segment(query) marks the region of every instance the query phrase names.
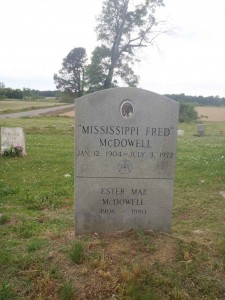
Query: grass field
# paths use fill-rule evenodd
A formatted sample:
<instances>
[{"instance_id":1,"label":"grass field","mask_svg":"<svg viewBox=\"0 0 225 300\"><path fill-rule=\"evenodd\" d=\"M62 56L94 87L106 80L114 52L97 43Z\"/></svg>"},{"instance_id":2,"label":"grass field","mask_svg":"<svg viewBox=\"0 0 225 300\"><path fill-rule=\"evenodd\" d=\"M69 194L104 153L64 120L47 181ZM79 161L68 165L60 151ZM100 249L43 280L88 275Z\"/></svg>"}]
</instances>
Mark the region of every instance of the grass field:
<instances>
[{"instance_id":1,"label":"grass field","mask_svg":"<svg viewBox=\"0 0 225 300\"><path fill-rule=\"evenodd\" d=\"M225 107L219 107L201 106L194 107L195 108L201 120L208 121L221 121L219 122L225 121Z\"/></svg>"},{"instance_id":2,"label":"grass field","mask_svg":"<svg viewBox=\"0 0 225 300\"><path fill-rule=\"evenodd\" d=\"M106 300L110 299L125 300L182 300L186 299L205 300L225 299L225 200L220 193L225 190L225 148L224 143L225 135L220 132L225 123L213 122L206 122L206 136L202 138L196 137L196 123L182 124L179 128L185 130L185 135L177 139L177 156L172 233L166 234L139 230L105 235L87 235L78 237L74 237L73 202L74 163L73 158L74 145L73 132L73 117L44 117L0 120L0 126L23 126L26 134L26 146L27 156L22 158L0 158L0 245L0 299L35 299L42 300L51 299Z\"/></svg>"},{"instance_id":3,"label":"grass field","mask_svg":"<svg viewBox=\"0 0 225 300\"><path fill-rule=\"evenodd\" d=\"M0 114L4 114L9 113L21 111L31 110L39 108L42 108L56 106L62 105L64 103L58 103L60 102L50 100L42 99L42 100L35 101L31 101L11 100L4 100L6 101L1 100L0 103Z\"/></svg>"}]
</instances>

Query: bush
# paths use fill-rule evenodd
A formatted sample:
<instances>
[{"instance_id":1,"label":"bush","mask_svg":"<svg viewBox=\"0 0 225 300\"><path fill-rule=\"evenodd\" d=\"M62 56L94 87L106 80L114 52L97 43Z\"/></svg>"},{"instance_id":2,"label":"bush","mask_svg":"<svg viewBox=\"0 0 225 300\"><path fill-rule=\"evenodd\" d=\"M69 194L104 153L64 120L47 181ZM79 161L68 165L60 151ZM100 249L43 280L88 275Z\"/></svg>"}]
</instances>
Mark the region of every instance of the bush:
<instances>
[{"instance_id":1,"label":"bush","mask_svg":"<svg viewBox=\"0 0 225 300\"><path fill-rule=\"evenodd\" d=\"M196 111L195 110L193 105L181 102L180 101L179 112L179 122L183 123L184 122L188 122L199 119L198 118L198 115Z\"/></svg>"}]
</instances>

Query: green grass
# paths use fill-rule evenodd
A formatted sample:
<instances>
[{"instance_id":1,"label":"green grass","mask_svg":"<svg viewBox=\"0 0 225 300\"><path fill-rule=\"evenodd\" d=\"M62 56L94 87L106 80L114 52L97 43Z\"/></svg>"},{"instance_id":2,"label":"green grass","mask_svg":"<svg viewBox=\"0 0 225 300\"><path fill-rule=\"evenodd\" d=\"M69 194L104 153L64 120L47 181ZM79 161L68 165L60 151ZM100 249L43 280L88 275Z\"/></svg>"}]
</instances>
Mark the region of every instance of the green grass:
<instances>
[{"instance_id":1,"label":"green grass","mask_svg":"<svg viewBox=\"0 0 225 300\"><path fill-rule=\"evenodd\" d=\"M219 129L224 127L224 124L210 122L206 124L206 137L199 138L193 135L195 129L194 125L182 125L185 132L185 137L178 138L177 149L177 160L176 169L175 188L174 229L183 232L193 230L202 230L212 234L223 235L223 226L224 200L218 192L225 190L225 160L224 135L219 134Z\"/></svg>"},{"instance_id":2,"label":"green grass","mask_svg":"<svg viewBox=\"0 0 225 300\"><path fill-rule=\"evenodd\" d=\"M74 160L73 119L64 117L38 117L36 118L8 119L0 120L0 126L23 126L26 136L26 146L27 156L20 158L0 157L0 244L0 299L114 299L120 300L145 299L182 300L186 299L203 300L225 299L225 236L224 231L225 199L220 195L220 191L225 191L225 159L224 134L219 133L224 123L206 122L206 136L200 139L196 135L196 123L181 124L179 128L185 130L185 135L177 139L177 156L172 231L171 235L149 232L140 230L108 235L90 235L74 237L74 204ZM70 173L71 177L63 176Z\"/></svg>"}]
</instances>

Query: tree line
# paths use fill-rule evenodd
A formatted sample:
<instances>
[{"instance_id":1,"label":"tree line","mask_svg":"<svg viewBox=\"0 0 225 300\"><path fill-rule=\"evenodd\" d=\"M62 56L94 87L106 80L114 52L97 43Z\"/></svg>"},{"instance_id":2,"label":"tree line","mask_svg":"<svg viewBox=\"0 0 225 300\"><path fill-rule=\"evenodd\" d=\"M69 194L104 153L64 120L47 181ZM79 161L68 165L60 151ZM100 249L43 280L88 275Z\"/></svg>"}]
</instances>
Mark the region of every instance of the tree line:
<instances>
[{"instance_id":1,"label":"tree line","mask_svg":"<svg viewBox=\"0 0 225 300\"><path fill-rule=\"evenodd\" d=\"M177 101L185 103L189 103L194 105L205 106L225 106L225 99L223 96L222 98L218 96L206 96L208 97L200 96L194 96L186 95L183 93L179 94L168 94L164 95L176 101Z\"/></svg>"},{"instance_id":2,"label":"tree line","mask_svg":"<svg viewBox=\"0 0 225 300\"><path fill-rule=\"evenodd\" d=\"M0 85L0 100L3 99L8 99L29 100L33 100L45 98L55 98L60 97L61 93L57 90L52 91L50 90L43 91L32 89L27 88L19 89L15 89L7 87L5 87L4 83L1 82Z\"/></svg>"},{"instance_id":3,"label":"tree line","mask_svg":"<svg viewBox=\"0 0 225 300\"><path fill-rule=\"evenodd\" d=\"M18 99L31 100L47 98L60 98L62 97L62 93L60 91L56 90L47 90L43 91L39 90L26 88L20 89L15 89L7 87L5 87L4 83L0 82L0 99ZM206 96L208 97L200 96L196 96L186 95L183 93L179 94L165 94L167 97L174 100L184 104L191 104L191 106L197 106L195 105L204 106L225 106L225 99L224 97L220 98L219 96ZM72 98L72 101L74 101L74 98Z\"/></svg>"}]
</instances>

